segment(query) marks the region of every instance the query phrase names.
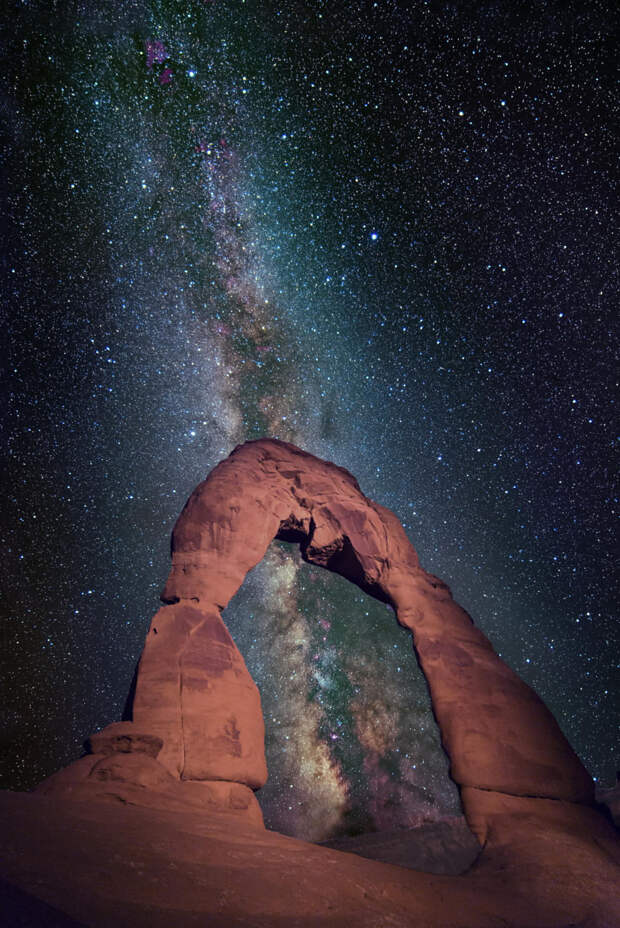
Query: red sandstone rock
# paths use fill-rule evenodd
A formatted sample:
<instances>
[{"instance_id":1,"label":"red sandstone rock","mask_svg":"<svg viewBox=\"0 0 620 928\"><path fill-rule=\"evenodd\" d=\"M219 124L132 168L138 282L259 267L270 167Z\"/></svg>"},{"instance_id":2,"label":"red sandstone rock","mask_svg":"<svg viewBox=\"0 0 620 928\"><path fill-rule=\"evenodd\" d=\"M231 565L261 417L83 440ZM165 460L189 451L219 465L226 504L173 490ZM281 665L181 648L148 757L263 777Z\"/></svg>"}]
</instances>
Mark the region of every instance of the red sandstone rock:
<instances>
[{"instance_id":1,"label":"red sandstone rock","mask_svg":"<svg viewBox=\"0 0 620 928\"><path fill-rule=\"evenodd\" d=\"M94 780L97 784L123 784L128 783L132 785L155 791L162 790L175 786L176 782L174 777L160 764L153 758L143 753L112 753L99 758L90 771L88 777L89 782Z\"/></svg>"},{"instance_id":2,"label":"red sandstone rock","mask_svg":"<svg viewBox=\"0 0 620 928\"><path fill-rule=\"evenodd\" d=\"M260 786L265 777L259 700L242 660L219 617L250 569L260 561L273 537L299 542L304 559L345 576L370 594L393 605L400 624L412 629L417 656L427 679L444 746L451 759L451 776L462 787L474 787L478 792L463 793L466 815L482 831L479 790L588 803L593 800L593 783L540 698L500 659L464 610L454 602L446 585L420 568L418 558L394 514L363 496L355 478L343 469L277 440L260 440L240 446L193 491L172 533L172 569L161 597L167 604L153 620L138 672L133 721L164 739L161 761L187 779L220 778Z\"/></svg>"},{"instance_id":3,"label":"red sandstone rock","mask_svg":"<svg viewBox=\"0 0 620 928\"><path fill-rule=\"evenodd\" d=\"M612 820L617 828L620 828L620 775L618 773L616 786L608 788L602 787L596 791L596 798L599 803L606 807Z\"/></svg>"},{"instance_id":4,"label":"red sandstone rock","mask_svg":"<svg viewBox=\"0 0 620 928\"><path fill-rule=\"evenodd\" d=\"M264 726L258 690L216 607L210 604L205 609L201 601L184 601L161 608L152 620L140 665L133 706L133 720L138 727L162 737L164 745L158 760L176 776L184 780L226 780L245 784L255 790L265 784L267 775L264 751Z\"/></svg>"},{"instance_id":5,"label":"red sandstone rock","mask_svg":"<svg viewBox=\"0 0 620 928\"><path fill-rule=\"evenodd\" d=\"M120 722L109 725L103 730L90 736L87 740L87 746L91 754L134 753L144 753L156 759L164 743L162 739L151 734L140 733L131 722Z\"/></svg>"},{"instance_id":6,"label":"red sandstone rock","mask_svg":"<svg viewBox=\"0 0 620 928\"><path fill-rule=\"evenodd\" d=\"M221 781L180 781L153 757L143 752L114 751L109 753L85 756L42 782L35 791L38 795L89 803L95 802L120 803L156 810L185 813L190 810L222 815L255 827L264 828L261 809L252 790L240 783Z\"/></svg>"},{"instance_id":7,"label":"red sandstone rock","mask_svg":"<svg viewBox=\"0 0 620 928\"><path fill-rule=\"evenodd\" d=\"M510 830L493 821L486 846L472 869L462 876L434 875L362 858L251 827L229 816L190 809L159 810L117 802L77 802L65 797L0 793L0 923L8 925L78 925L93 928L249 928L453 928L616 928L620 923L617 844L611 826L589 809L570 803L507 797L513 807L492 813L510 819ZM402 835L405 854L411 838L405 831ZM399 860L396 845L391 846L391 858Z\"/></svg>"},{"instance_id":8,"label":"red sandstone rock","mask_svg":"<svg viewBox=\"0 0 620 928\"><path fill-rule=\"evenodd\" d=\"M281 442L263 440L241 446L194 491L174 529L172 570L162 597L167 604L154 617L139 667L132 723L117 723L90 738L90 753L42 783L34 796L0 795L0 871L4 879L4 913L24 925L24 913L35 923L111 925L151 928L208 924L214 928L275 925L418 928L491 928L500 924L520 928L610 928L620 923L617 889L620 857L615 830L590 804L593 784L541 700L502 662L441 581L425 572L394 514L364 497L351 474ZM304 559L336 571L395 608L399 623L410 628L469 824L483 847L473 867L463 876L438 876L362 859L264 831L253 789L264 783L263 722L256 688L219 614L274 536L300 543ZM391 835L388 855L397 862L415 837L405 838L402 850Z\"/></svg>"}]
</instances>

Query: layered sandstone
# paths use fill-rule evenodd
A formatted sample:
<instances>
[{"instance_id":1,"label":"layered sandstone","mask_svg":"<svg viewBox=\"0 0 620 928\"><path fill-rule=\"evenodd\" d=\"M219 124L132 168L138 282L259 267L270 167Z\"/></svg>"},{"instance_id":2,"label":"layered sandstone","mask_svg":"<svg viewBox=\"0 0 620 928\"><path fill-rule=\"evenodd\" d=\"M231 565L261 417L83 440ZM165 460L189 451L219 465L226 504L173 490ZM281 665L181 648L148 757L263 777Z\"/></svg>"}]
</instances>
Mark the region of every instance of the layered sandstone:
<instances>
[{"instance_id":1,"label":"layered sandstone","mask_svg":"<svg viewBox=\"0 0 620 928\"><path fill-rule=\"evenodd\" d=\"M487 639L452 597L446 585L422 569L417 556L395 514L365 497L354 477L344 469L277 440L260 440L240 446L193 491L175 526L172 538L172 569L161 597L167 605L153 618L139 669L134 704L134 723L164 739L161 761L178 778L233 780L257 789L267 776L262 745L263 725L258 694L219 615L275 537L299 543L304 560L339 573L371 595L393 606L399 623L412 631L417 656L429 685L433 708L450 761L451 777L460 785L467 817L481 839L485 835L494 793L588 803L593 801L593 783L543 702L498 656Z\"/></svg>"},{"instance_id":2,"label":"layered sandstone","mask_svg":"<svg viewBox=\"0 0 620 928\"><path fill-rule=\"evenodd\" d=\"M592 782L544 704L503 662L442 582L424 571L395 514L366 498L349 472L276 440L261 440L238 447L191 495L173 531L172 568L162 598L165 604L152 620L137 674L132 721L113 724L89 738L86 755L41 784L35 796L0 795L0 893L8 916L35 923L150 926L231 925L377 925L479 928L501 924L522 928L608 927L620 923L617 893L620 854L613 828L593 805ZM483 847L473 866L462 876L437 876L310 845L264 830L254 791L266 781L262 716L258 692L220 614L274 537L297 543L305 560L336 572L394 608L399 623L410 629L468 822ZM411 849L422 835L384 838L380 857L411 866ZM425 847L424 866L435 870L433 854Z\"/></svg>"}]
</instances>

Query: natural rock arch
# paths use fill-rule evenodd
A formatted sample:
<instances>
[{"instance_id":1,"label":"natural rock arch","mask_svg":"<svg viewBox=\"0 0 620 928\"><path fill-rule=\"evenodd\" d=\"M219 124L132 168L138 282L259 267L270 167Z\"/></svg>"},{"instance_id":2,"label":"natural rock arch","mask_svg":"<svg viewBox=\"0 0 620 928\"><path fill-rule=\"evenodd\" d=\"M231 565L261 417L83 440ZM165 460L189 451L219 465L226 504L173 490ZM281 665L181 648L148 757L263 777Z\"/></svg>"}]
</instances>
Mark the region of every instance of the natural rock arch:
<instances>
[{"instance_id":1,"label":"natural rock arch","mask_svg":"<svg viewBox=\"0 0 620 928\"><path fill-rule=\"evenodd\" d=\"M89 738L88 753L39 785L36 797L1 796L9 882L33 890L24 900L41 899L57 905L80 921L136 923L189 924L204 915L209 924L375 924L387 920L399 925L580 925L601 928L620 923L616 899L618 848L616 835L592 803L592 782L542 702L499 658L441 582L423 571L395 515L364 497L352 475L280 441L262 440L239 447L192 494L174 529L172 570L163 597L166 604L153 618L138 670L132 720L113 724ZM473 866L460 876L437 876L365 860L262 830L262 813L253 792L266 779L259 694L220 616L223 608L274 536L299 541L306 559L336 571L394 606L400 623L410 629L469 825L483 846ZM426 835L414 832L410 837L419 845Z\"/></svg>"},{"instance_id":2,"label":"natural rock arch","mask_svg":"<svg viewBox=\"0 0 620 928\"><path fill-rule=\"evenodd\" d=\"M354 477L344 469L276 440L263 439L241 445L193 491L175 526L172 537L172 568L162 595L164 605L153 618L138 669L132 728L163 739L159 761L176 780L241 784L254 790L265 783L264 726L258 691L220 615L274 538L300 543L303 559L338 573L394 608L398 622L412 631L416 653L429 687L432 705L470 827L484 840L491 816L515 805L509 797L533 797L589 804L593 801L593 782L542 701L497 655L489 642L451 595L446 585L421 568L416 553L394 513L364 497Z\"/></svg>"}]
</instances>

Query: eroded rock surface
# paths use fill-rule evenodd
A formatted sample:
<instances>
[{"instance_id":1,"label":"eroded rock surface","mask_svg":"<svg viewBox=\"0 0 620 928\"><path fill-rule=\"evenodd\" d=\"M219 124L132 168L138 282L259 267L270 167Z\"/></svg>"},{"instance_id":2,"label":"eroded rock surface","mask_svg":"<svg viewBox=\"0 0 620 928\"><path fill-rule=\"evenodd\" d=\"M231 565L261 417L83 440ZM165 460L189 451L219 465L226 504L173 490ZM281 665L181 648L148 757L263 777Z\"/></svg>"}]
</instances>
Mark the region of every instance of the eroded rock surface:
<instances>
[{"instance_id":1,"label":"eroded rock surface","mask_svg":"<svg viewBox=\"0 0 620 928\"><path fill-rule=\"evenodd\" d=\"M215 813L260 829L264 828L262 812L253 791L245 784L218 779L181 780L158 761L156 755L161 747L161 739L151 735L147 737L130 723L114 723L90 738L87 743L92 753L87 754L42 782L34 791L39 795L57 799L72 799L83 803L102 802L145 807L152 810L185 813L189 811Z\"/></svg>"},{"instance_id":2,"label":"eroded rock surface","mask_svg":"<svg viewBox=\"0 0 620 928\"><path fill-rule=\"evenodd\" d=\"M12 926L39 925L132 928L293 928L517 928L615 928L620 922L617 846L606 822L587 808L580 823L562 807L576 804L516 798L530 808L514 817L509 842L493 833L473 868L462 877L425 873L322 847L253 827L208 810L162 810L121 803L77 802L68 797L0 793L0 923ZM391 860L406 863L416 836L401 832L388 849ZM538 803L550 807L541 818Z\"/></svg>"},{"instance_id":3,"label":"eroded rock surface","mask_svg":"<svg viewBox=\"0 0 620 928\"><path fill-rule=\"evenodd\" d=\"M264 751L264 724L258 690L215 605L191 597L161 608L153 618L139 667L133 710L134 723L162 737L163 747L158 759L173 775L185 780L229 780L257 789L266 783L267 773Z\"/></svg>"},{"instance_id":4,"label":"eroded rock surface","mask_svg":"<svg viewBox=\"0 0 620 928\"><path fill-rule=\"evenodd\" d=\"M163 740L155 735L139 732L133 724L126 722L120 722L109 725L105 729L90 736L86 745L89 753L106 755L116 753L144 753L156 759L163 746Z\"/></svg>"},{"instance_id":5,"label":"eroded rock surface","mask_svg":"<svg viewBox=\"0 0 620 928\"><path fill-rule=\"evenodd\" d=\"M456 875L466 872L480 856L480 846L468 827L463 816L424 823L413 829L339 837L328 841L321 842L322 846L422 872L446 875Z\"/></svg>"},{"instance_id":6,"label":"eroded rock surface","mask_svg":"<svg viewBox=\"0 0 620 928\"><path fill-rule=\"evenodd\" d=\"M165 604L153 618L138 671L132 721L114 724L89 738L89 753L41 784L36 795L0 794L0 868L4 911L22 921L24 912L62 924L154 926L209 924L215 928L237 925L369 926L493 928L499 924L521 928L609 928L620 923L617 891L620 856L614 827L594 807L592 782L541 700L503 663L442 582L425 572L395 515L365 497L351 474L280 441L262 440L241 446L193 492L174 529L171 572L162 597ZM266 780L262 716L258 692L219 614L275 537L299 543L304 559L339 573L394 608L398 621L411 630L469 826L483 845L478 856L470 845L451 873L476 860L463 876L437 876L311 845L265 831L254 791ZM453 857L450 841L438 833L434 846L419 850L425 835L400 833L366 840L369 856L411 866L446 870L444 856Z\"/></svg>"},{"instance_id":7,"label":"eroded rock surface","mask_svg":"<svg viewBox=\"0 0 620 928\"><path fill-rule=\"evenodd\" d=\"M429 685L433 707L451 764L451 775L461 788L468 820L482 840L490 813L488 797L497 794L592 803L593 783L543 702L498 656L487 639L453 598L445 584L421 568L417 555L394 514L365 497L354 477L343 469L277 440L260 440L240 446L193 491L175 526L172 539L172 569L161 598L167 605L154 617L139 668L134 706L134 723L164 739L161 760L175 776L233 780L257 789L266 779L259 698L241 657L219 616L274 537L299 543L303 559L343 575L371 595L393 606L399 623L412 631L417 655Z\"/></svg>"}]
</instances>

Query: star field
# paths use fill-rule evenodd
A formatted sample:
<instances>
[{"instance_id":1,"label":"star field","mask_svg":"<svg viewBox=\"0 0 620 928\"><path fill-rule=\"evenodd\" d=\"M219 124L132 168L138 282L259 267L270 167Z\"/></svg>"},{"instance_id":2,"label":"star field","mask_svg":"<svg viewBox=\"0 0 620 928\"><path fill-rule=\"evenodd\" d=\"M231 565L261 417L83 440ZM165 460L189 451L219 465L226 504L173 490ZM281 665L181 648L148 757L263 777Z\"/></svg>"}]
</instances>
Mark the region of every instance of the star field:
<instances>
[{"instance_id":1,"label":"star field","mask_svg":"<svg viewBox=\"0 0 620 928\"><path fill-rule=\"evenodd\" d=\"M616 768L618 665L616 534L617 263L614 252L614 8L605 2L457 4L381 1L355 4L139 0L121 3L10 3L3 104L4 290L3 452L7 491L2 509L2 788L27 789L79 755L85 737L121 716L137 659L168 571L170 531L190 491L237 443L264 435L285 439L351 470L365 494L398 514L426 569L443 578L504 659L543 697L592 775L611 786ZM336 577L302 563L295 547L278 542L249 578L223 615L261 691L267 731L268 784L259 794L268 826L317 841L344 832L391 828L458 813L459 803L409 638L387 608Z\"/></svg>"}]
</instances>

